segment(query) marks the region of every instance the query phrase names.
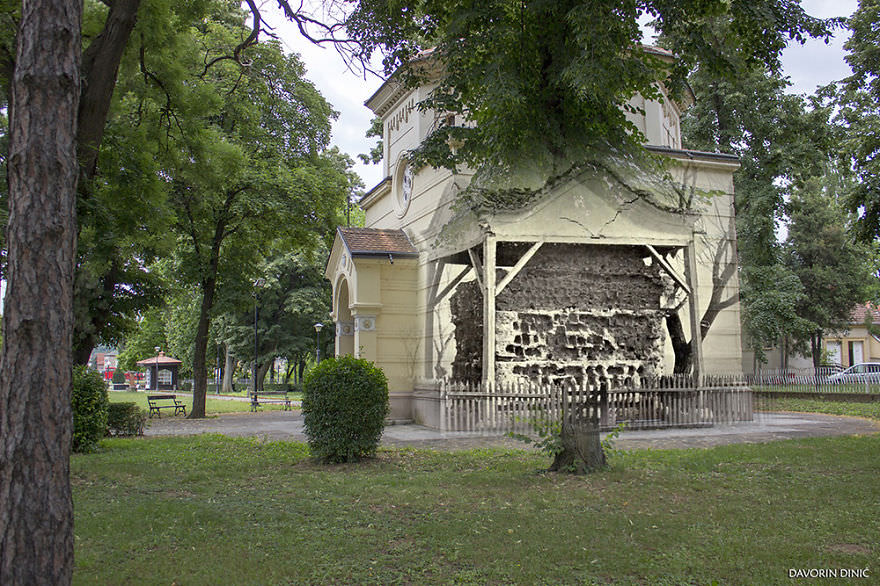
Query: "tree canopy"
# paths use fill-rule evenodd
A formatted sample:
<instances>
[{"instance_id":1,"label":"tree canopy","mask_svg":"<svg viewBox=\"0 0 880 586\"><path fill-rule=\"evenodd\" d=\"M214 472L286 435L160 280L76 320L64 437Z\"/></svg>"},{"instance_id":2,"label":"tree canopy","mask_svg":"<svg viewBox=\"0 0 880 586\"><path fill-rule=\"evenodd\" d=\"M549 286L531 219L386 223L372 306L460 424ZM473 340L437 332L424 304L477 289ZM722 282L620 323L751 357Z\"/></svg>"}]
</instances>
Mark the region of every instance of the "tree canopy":
<instances>
[{"instance_id":1,"label":"tree canopy","mask_svg":"<svg viewBox=\"0 0 880 586\"><path fill-rule=\"evenodd\" d=\"M536 176L539 182L565 171L570 165L615 149L636 157L642 154L640 132L625 118L632 96L658 97L660 80L674 94L682 89L685 77L696 63L714 75L735 73L740 62L759 63L777 72L780 52L789 41L828 34L834 22L809 17L795 0L672 2L649 0L632 2L569 0L554 2L543 0L460 2L456 0L371 0L359 2L347 30L366 47L384 50L387 72L400 68L399 79L409 83L433 82L437 86L421 107L455 115L438 119L426 141L413 154L418 162L453 168L463 164L477 170L475 184L505 184L515 167L519 177ZM642 50L643 33L638 20L649 17L678 59L672 64L654 51ZM713 24L719 17L730 21L721 44Z\"/></svg>"}]
</instances>

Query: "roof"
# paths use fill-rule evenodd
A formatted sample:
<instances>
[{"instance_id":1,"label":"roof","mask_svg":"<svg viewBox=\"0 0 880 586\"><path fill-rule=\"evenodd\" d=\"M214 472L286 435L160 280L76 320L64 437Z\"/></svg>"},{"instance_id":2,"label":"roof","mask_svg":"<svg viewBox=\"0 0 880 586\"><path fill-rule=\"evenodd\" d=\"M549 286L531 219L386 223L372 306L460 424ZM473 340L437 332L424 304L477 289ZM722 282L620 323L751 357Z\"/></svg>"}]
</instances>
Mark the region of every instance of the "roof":
<instances>
[{"instance_id":1,"label":"roof","mask_svg":"<svg viewBox=\"0 0 880 586\"><path fill-rule=\"evenodd\" d=\"M852 313L852 317L851 324L863 324L870 312L871 318L871 323L876 324L880 324L880 308L872 304L869 303L865 304L860 304L856 306Z\"/></svg>"},{"instance_id":2,"label":"roof","mask_svg":"<svg viewBox=\"0 0 880 586\"><path fill-rule=\"evenodd\" d=\"M338 232L349 253L352 257L375 256L385 256L389 255L417 257L419 253L403 230L397 229L349 228L339 227Z\"/></svg>"},{"instance_id":3,"label":"roof","mask_svg":"<svg viewBox=\"0 0 880 586\"><path fill-rule=\"evenodd\" d=\"M149 365L158 364L169 365L182 364L182 361L171 357L165 356L164 352L159 352L158 356L151 357L137 362L138 365Z\"/></svg>"}]
</instances>

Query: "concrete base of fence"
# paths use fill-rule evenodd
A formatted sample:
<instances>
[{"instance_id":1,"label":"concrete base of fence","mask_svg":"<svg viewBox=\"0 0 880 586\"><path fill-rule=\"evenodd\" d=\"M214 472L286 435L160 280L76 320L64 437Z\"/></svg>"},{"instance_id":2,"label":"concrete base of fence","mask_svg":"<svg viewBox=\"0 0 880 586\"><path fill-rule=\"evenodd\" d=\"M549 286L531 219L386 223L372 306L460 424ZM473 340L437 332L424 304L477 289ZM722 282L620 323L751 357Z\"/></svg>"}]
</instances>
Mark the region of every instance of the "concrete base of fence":
<instances>
[{"instance_id":1,"label":"concrete base of fence","mask_svg":"<svg viewBox=\"0 0 880 586\"><path fill-rule=\"evenodd\" d=\"M441 392L439 384L425 383L423 384L417 384L413 392L412 399L412 417L415 422L421 425L436 429L441 429Z\"/></svg>"}]
</instances>

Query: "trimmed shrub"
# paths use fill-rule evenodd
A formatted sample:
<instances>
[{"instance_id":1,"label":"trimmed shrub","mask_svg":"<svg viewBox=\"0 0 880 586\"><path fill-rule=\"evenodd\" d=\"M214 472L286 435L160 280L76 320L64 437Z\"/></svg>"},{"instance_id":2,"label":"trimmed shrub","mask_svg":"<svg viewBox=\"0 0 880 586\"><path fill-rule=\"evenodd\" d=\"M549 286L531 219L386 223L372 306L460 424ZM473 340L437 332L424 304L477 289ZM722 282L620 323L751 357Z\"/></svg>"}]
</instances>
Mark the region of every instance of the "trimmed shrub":
<instances>
[{"instance_id":1,"label":"trimmed shrub","mask_svg":"<svg viewBox=\"0 0 880 586\"><path fill-rule=\"evenodd\" d=\"M73 372L73 390L71 400L73 415L73 427L72 450L76 452L91 452L96 448L99 441L104 435L107 427L107 419L109 402L106 387L99 373L88 369L83 366L76 366Z\"/></svg>"},{"instance_id":2,"label":"trimmed shrub","mask_svg":"<svg viewBox=\"0 0 880 586\"><path fill-rule=\"evenodd\" d=\"M116 368L113 373L112 378L112 382L115 384L123 384L127 382L124 371L120 368Z\"/></svg>"},{"instance_id":3,"label":"trimmed shrub","mask_svg":"<svg viewBox=\"0 0 880 586\"><path fill-rule=\"evenodd\" d=\"M138 407L136 403L130 402L125 402L121 403L109 403L107 422L107 431L106 435L115 436L136 436L143 435L147 417L147 411Z\"/></svg>"},{"instance_id":4,"label":"trimmed shrub","mask_svg":"<svg viewBox=\"0 0 880 586\"><path fill-rule=\"evenodd\" d=\"M302 407L305 431L312 454L318 460L335 463L355 461L375 453L384 428L384 420L389 412L388 385L385 374L371 362L349 356L325 359L309 372L304 381Z\"/></svg>"},{"instance_id":5,"label":"trimmed shrub","mask_svg":"<svg viewBox=\"0 0 880 586\"><path fill-rule=\"evenodd\" d=\"M192 392L193 383L189 381L185 382L183 382L180 386L180 390L183 392Z\"/></svg>"}]
</instances>

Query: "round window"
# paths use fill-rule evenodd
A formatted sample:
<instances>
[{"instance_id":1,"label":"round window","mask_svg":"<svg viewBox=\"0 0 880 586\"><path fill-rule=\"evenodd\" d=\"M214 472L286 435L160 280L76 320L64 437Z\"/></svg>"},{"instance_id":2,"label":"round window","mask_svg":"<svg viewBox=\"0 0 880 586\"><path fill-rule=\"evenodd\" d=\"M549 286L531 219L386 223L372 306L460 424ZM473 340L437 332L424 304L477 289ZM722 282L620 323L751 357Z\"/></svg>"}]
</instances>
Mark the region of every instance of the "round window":
<instances>
[{"instance_id":1,"label":"round window","mask_svg":"<svg viewBox=\"0 0 880 586\"><path fill-rule=\"evenodd\" d=\"M414 174L412 166L409 164L405 157L402 156L398 161L398 167L395 176L394 189L396 193L397 211L397 217L404 217L409 207L413 193L413 184Z\"/></svg>"}]
</instances>

